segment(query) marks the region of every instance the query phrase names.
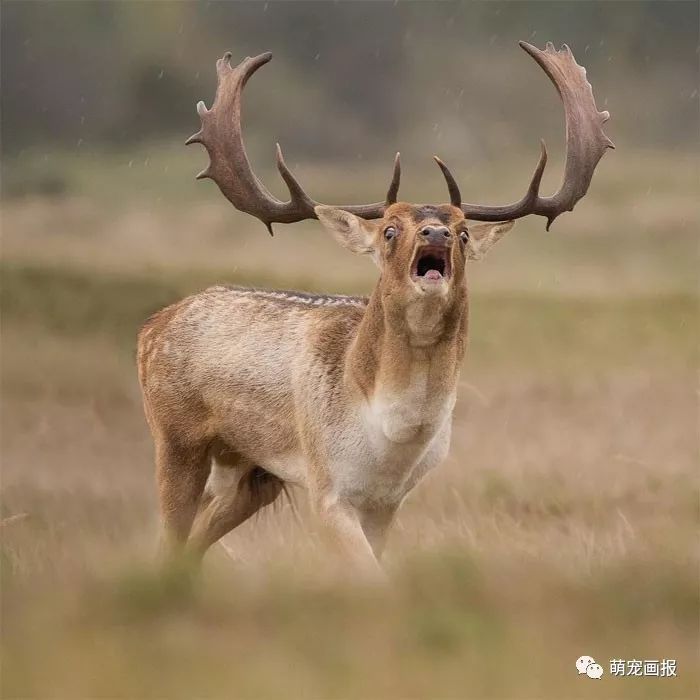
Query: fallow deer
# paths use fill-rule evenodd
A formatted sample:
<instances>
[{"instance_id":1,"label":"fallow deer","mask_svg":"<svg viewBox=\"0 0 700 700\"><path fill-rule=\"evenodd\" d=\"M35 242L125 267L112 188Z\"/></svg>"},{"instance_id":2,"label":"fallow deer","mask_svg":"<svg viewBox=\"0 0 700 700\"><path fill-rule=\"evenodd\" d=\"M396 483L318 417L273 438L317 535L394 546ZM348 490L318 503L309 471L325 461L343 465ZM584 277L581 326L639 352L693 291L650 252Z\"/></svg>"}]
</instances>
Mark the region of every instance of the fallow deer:
<instances>
[{"instance_id":1,"label":"fallow deer","mask_svg":"<svg viewBox=\"0 0 700 700\"><path fill-rule=\"evenodd\" d=\"M464 204L456 180L443 162L435 158L448 184L450 204L418 205L397 201L401 168L398 153L386 201L367 205L326 206L311 199L288 168L277 146L277 165L291 198L283 203L268 192L251 168L243 143L240 123L242 91L251 75L272 58L269 52L231 66L228 52L217 63L218 85L212 109L197 104L203 127L186 142L205 145L211 164L197 178L211 178L235 207L260 219L272 233L272 225L317 218L345 248L371 257L380 269L379 280L369 298L216 286L178 302L156 313L146 322L138 337L138 368L147 419L154 438L162 525L168 547L201 557L211 545L279 496L287 483L305 487L314 508L342 551L363 571L378 575L386 533L402 501L428 471L442 463L448 451L457 384L467 337L468 315L467 260L481 258L513 225L515 219L531 214L547 217L547 227L586 194L597 163L612 143L601 129L610 114L597 111L590 84L568 47L539 49L520 42L556 86L565 108L567 153L563 183L552 197L541 197L538 190L548 155L544 146L527 191L520 201L503 207Z\"/></svg>"}]
</instances>

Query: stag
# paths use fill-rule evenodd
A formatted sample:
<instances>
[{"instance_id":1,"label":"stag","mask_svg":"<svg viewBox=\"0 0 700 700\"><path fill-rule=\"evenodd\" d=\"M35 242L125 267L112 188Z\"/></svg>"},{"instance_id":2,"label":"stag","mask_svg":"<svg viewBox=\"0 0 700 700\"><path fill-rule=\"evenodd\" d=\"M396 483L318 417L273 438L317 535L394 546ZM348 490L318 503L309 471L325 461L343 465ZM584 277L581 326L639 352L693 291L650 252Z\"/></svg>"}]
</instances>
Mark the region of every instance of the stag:
<instances>
[{"instance_id":1,"label":"stag","mask_svg":"<svg viewBox=\"0 0 700 700\"><path fill-rule=\"evenodd\" d=\"M519 45L542 67L562 98L566 124L566 161L562 185L552 197L540 196L540 182L548 158L544 143L528 188L520 201L499 207L464 203L456 180L442 160L435 158L447 184L450 203L422 206L399 201L400 161L397 154L386 200L374 204L329 206L311 199L288 167L277 145L277 167L291 194L288 202L273 197L253 171L245 151L241 129L241 96L248 79L272 58L269 52L232 66L228 52L217 63L218 86L211 110L198 103L202 129L186 142L204 144L211 162L197 178L211 178L234 207L261 220L272 233L272 225L317 218L346 249L371 256L381 273L369 298L217 286L186 298L154 314L144 325L138 337L138 369L147 420L153 436L164 541L167 551L201 558L210 546L262 508L276 500L289 484L306 488L313 508L338 547L360 572L378 576L387 532L404 497L448 454L452 416L468 328L467 260L479 259L522 217L533 214L546 217L548 226L586 194L596 166L607 148L614 147L601 128L610 115L597 110L589 82L568 47L539 49L522 41Z\"/></svg>"}]
</instances>

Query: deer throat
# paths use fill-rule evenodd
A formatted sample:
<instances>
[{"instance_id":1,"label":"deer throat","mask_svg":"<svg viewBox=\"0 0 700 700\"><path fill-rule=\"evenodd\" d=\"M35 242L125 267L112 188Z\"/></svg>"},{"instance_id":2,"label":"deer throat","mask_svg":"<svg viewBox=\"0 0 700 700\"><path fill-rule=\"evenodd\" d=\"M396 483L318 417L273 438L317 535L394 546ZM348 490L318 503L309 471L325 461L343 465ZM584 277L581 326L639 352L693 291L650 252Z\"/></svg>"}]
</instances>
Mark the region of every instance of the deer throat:
<instances>
[{"instance_id":1,"label":"deer throat","mask_svg":"<svg viewBox=\"0 0 700 700\"><path fill-rule=\"evenodd\" d=\"M452 315L447 313L448 305L446 298L432 296L426 296L413 300L406 305L404 312L404 326L407 332L409 344L413 347L425 347L433 345L442 340L446 332L448 323L452 320Z\"/></svg>"}]
</instances>

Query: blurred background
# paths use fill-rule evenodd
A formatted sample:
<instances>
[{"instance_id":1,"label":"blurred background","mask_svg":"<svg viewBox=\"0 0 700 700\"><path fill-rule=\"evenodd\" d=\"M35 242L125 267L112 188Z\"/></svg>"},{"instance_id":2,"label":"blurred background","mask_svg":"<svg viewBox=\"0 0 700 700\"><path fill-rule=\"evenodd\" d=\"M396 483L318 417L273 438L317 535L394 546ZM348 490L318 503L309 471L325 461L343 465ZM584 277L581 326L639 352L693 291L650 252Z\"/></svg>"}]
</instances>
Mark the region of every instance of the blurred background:
<instances>
[{"instance_id":1,"label":"blurred background","mask_svg":"<svg viewBox=\"0 0 700 700\"><path fill-rule=\"evenodd\" d=\"M554 697L695 697L698 689L698 525L697 362L699 4L695 2L245 2L6 2L2 3L2 487L0 523L5 697ZM142 414L134 364L135 332L150 313L184 295L220 282L345 293L368 293L378 274L369 261L344 252L313 222L278 227L271 239L260 222L234 210L210 181L194 182L207 154L183 141L199 127L194 103L214 101L216 59L230 49L235 61L271 49L275 58L247 84L243 117L246 145L256 171L275 195L287 196L273 165L276 140L311 196L327 203L375 201L385 195L395 151L403 153L402 199L443 202L447 192L431 155L447 160L468 200L497 205L521 197L545 137L551 156L542 191L557 189L563 166L564 117L555 89L518 44L568 43L592 84L598 107L612 113L605 131L618 147L602 158L588 195L545 234L543 218L522 220L482 264L471 266L470 347L463 371L450 458L409 497L386 552L394 589L389 595L353 588L327 561L301 493L296 496L298 519L288 504L247 523L210 554L200 582L154 575L152 562L157 523L150 438ZM611 678L607 662L611 659L678 659L678 678ZM573 662L584 653L594 656L606 671L601 682L578 677Z\"/></svg>"}]
</instances>

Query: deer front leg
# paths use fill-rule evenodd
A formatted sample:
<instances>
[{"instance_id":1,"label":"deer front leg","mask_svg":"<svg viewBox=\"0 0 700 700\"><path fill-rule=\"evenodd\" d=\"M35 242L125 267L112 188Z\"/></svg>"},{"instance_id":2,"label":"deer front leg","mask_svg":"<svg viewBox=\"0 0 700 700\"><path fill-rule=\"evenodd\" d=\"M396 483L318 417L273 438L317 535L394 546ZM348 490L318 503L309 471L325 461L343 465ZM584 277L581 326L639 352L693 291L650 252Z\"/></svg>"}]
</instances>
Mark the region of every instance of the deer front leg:
<instances>
[{"instance_id":1,"label":"deer front leg","mask_svg":"<svg viewBox=\"0 0 700 700\"><path fill-rule=\"evenodd\" d=\"M382 583L386 582L386 577L375 555L362 526L361 515L355 507L345 499L331 494L323 494L316 499L316 508L320 519L328 534L335 549L341 552L345 558L352 562L356 570L363 578Z\"/></svg>"},{"instance_id":2,"label":"deer front leg","mask_svg":"<svg viewBox=\"0 0 700 700\"><path fill-rule=\"evenodd\" d=\"M367 509L363 509L361 516L361 522L363 530L372 548L374 554L377 560L381 559L385 547L388 531L394 519L398 506L383 505Z\"/></svg>"}]
</instances>

